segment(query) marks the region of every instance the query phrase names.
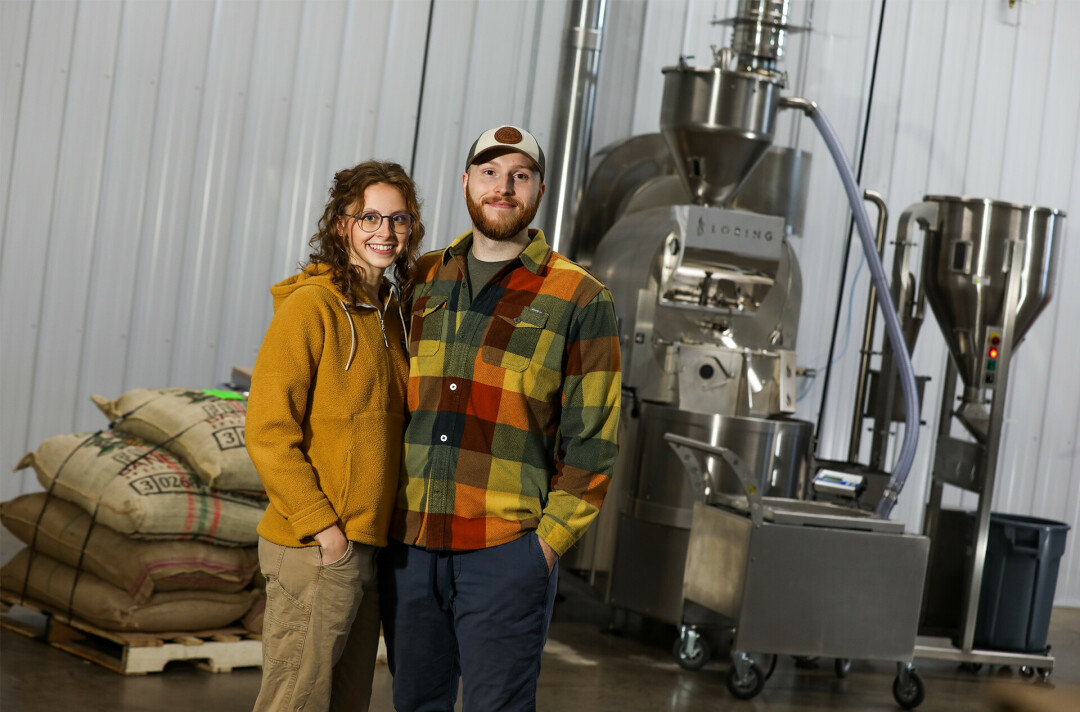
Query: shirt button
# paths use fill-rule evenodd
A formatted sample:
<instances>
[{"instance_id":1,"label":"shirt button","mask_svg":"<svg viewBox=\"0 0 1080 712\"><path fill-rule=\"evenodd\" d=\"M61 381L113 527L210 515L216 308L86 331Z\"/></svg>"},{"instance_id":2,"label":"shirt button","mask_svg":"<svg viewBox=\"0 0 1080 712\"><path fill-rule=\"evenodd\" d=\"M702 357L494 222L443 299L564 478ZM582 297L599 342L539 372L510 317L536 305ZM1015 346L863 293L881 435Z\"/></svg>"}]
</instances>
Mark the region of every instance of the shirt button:
<instances>
[{"instance_id":1,"label":"shirt button","mask_svg":"<svg viewBox=\"0 0 1080 712\"><path fill-rule=\"evenodd\" d=\"M440 436L440 441L442 442L446 442L448 439L447 434L446 436L445 434Z\"/></svg>"},{"instance_id":2,"label":"shirt button","mask_svg":"<svg viewBox=\"0 0 1080 712\"><path fill-rule=\"evenodd\" d=\"M455 391L457 388L457 384L455 383L451 383L449 387L451 391Z\"/></svg>"}]
</instances>

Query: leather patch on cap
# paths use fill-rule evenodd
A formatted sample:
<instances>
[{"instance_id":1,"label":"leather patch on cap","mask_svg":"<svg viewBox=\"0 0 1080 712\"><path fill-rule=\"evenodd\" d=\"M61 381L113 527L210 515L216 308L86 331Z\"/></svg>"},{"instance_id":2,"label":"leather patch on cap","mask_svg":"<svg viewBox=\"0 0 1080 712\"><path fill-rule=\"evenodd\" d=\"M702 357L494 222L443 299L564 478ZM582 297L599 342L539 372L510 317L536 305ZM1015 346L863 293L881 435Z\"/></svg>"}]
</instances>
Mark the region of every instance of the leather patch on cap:
<instances>
[{"instance_id":1,"label":"leather patch on cap","mask_svg":"<svg viewBox=\"0 0 1080 712\"><path fill-rule=\"evenodd\" d=\"M519 143L523 140L523 136L515 127L505 126L497 130L494 135L494 139L499 142L505 144L515 144Z\"/></svg>"}]
</instances>

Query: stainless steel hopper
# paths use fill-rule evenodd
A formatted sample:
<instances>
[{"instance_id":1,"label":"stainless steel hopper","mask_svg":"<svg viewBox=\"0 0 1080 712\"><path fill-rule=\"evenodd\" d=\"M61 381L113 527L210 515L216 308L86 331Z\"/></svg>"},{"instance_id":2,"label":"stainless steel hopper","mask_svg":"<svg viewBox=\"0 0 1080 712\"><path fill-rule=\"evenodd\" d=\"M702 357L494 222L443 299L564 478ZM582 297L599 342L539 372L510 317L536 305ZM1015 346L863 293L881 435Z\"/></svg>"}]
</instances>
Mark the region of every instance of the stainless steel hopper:
<instances>
[{"instance_id":1,"label":"stainless steel hopper","mask_svg":"<svg viewBox=\"0 0 1080 712\"><path fill-rule=\"evenodd\" d=\"M1051 298L1064 213L1051 209L987 199L947 196L925 196L924 203L908 208L911 213L937 214L925 223L927 233L922 272L923 286L965 387L960 412L961 420L978 438L986 438L988 413L983 403L983 391L996 388L1003 377L997 372L999 355L1005 350L1014 351ZM1014 322L1006 331L1006 297L1012 253L1016 249L1023 250Z\"/></svg>"},{"instance_id":2,"label":"stainless steel hopper","mask_svg":"<svg viewBox=\"0 0 1080 712\"><path fill-rule=\"evenodd\" d=\"M713 24L731 24L734 29L732 47L715 51L715 64L708 68L689 67L683 60L678 66L663 69L665 79L660 125L684 183L697 204L725 206L772 144L781 90L785 87L785 74L777 68L783 54L786 34L805 29L788 25L788 0L740 0L735 17Z\"/></svg>"},{"instance_id":3,"label":"stainless steel hopper","mask_svg":"<svg viewBox=\"0 0 1080 712\"><path fill-rule=\"evenodd\" d=\"M722 206L737 191L772 143L783 80L782 75L725 69L719 64L709 68L692 67L685 64L664 68L665 81L660 120L661 131L669 147L679 173L695 202L704 205Z\"/></svg>"}]
</instances>

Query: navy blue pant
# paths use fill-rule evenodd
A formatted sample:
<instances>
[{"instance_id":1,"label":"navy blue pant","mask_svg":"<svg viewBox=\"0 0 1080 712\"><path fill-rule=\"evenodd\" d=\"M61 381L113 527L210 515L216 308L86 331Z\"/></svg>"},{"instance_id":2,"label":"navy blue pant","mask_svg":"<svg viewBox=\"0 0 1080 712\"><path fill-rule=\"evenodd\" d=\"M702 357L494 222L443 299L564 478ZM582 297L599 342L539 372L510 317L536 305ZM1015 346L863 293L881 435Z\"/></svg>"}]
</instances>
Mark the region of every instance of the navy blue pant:
<instances>
[{"instance_id":1,"label":"navy blue pant","mask_svg":"<svg viewBox=\"0 0 1080 712\"><path fill-rule=\"evenodd\" d=\"M457 699L459 675L463 682L463 708L465 712L528 711L536 710L536 686L556 592L558 563L550 574L536 533L530 531L512 542L485 549L462 552L436 552L391 541L379 562L382 617L389 667L393 677L393 699L396 712L451 712Z\"/></svg>"}]
</instances>

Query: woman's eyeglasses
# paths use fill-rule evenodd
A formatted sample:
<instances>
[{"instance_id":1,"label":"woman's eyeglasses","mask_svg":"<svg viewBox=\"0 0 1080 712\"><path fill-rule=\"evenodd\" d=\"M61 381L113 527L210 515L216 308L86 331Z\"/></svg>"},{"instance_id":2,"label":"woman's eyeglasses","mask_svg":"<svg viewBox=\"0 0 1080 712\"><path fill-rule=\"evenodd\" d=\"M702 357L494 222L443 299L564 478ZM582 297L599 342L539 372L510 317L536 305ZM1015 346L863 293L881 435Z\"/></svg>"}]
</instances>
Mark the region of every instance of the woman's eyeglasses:
<instances>
[{"instance_id":1,"label":"woman's eyeglasses","mask_svg":"<svg viewBox=\"0 0 1080 712\"><path fill-rule=\"evenodd\" d=\"M383 219L387 219L393 232L397 234L407 234L411 230L412 222L412 215L408 213L397 213L390 215L383 215L374 211L366 211L358 215L345 215L355 219L361 230L371 233L376 231L381 227Z\"/></svg>"}]
</instances>

